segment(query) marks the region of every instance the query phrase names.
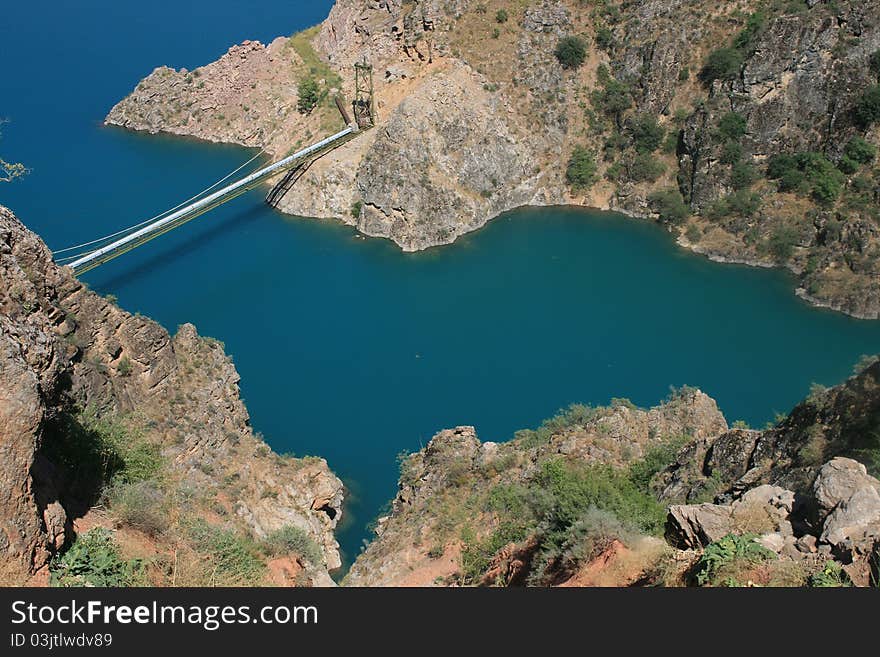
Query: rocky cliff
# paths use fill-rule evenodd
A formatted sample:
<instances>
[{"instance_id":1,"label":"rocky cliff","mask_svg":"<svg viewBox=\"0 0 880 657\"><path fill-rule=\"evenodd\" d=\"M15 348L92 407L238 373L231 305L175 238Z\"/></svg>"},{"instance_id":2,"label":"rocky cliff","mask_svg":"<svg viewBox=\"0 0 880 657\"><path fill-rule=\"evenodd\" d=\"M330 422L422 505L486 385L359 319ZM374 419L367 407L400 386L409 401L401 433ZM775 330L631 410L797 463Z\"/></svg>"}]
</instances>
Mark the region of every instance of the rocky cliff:
<instances>
[{"instance_id":1,"label":"rocky cliff","mask_svg":"<svg viewBox=\"0 0 880 657\"><path fill-rule=\"evenodd\" d=\"M122 534L137 538L156 567L156 583L166 583L160 570L172 551L176 560L191 534L188 523L197 519L255 542L291 525L321 550L300 581L328 584L327 570L340 567L340 559L333 531L340 517L343 487L322 459L286 459L274 454L250 428L247 410L239 398L238 373L218 342L200 337L192 325L181 326L174 337L149 319L122 311L114 302L87 289L66 268L56 267L46 246L6 209L0 207L0 458L0 554L32 573L43 568L82 525L108 524ZM113 472L129 511L152 512L159 520L131 522L111 503L109 519L93 506L107 507L109 482L101 477Z\"/></svg>"},{"instance_id":2,"label":"rocky cliff","mask_svg":"<svg viewBox=\"0 0 880 657\"><path fill-rule=\"evenodd\" d=\"M194 71L158 68L108 114L108 124L264 147L276 157L340 125L330 98L339 91L352 98L351 64L366 58L374 65L379 127L317 161L277 205L285 213L341 220L369 235L390 238L407 251L449 243L501 213L523 205L579 204L659 219L679 235L680 244L719 260L786 266L799 276L798 295L861 317L879 317L877 179L870 152L857 163L845 150L855 137L877 144L877 131L858 108L876 80L869 61L880 46L877 2L718 3L647 0L586 4L569 0L537 0L512 7L501 1L439 0L339 0L321 26L265 46L251 41L234 47L219 61ZM819 153L822 162L801 177L832 177L830 197L809 180L793 186L765 177L770 157L779 154ZM587 47L582 65L564 67L554 53L562 37L578 36ZM566 182L567 161L578 146L592 155L591 174L572 188ZM298 113L298 80L317 77L323 100L313 112Z\"/></svg>"},{"instance_id":3,"label":"rocky cliff","mask_svg":"<svg viewBox=\"0 0 880 657\"><path fill-rule=\"evenodd\" d=\"M533 431L523 431L508 443L481 443L470 426L438 433L425 448L402 462L399 490L388 515L379 519L375 539L355 562L345 581L351 585L614 585L866 585L880 581L880 499L878 426L880 361L875 360L847 382L829 390L817 390L777 425L762 431L729 427L712 400L699 391L684 389L656 408L641 411L622 399L605 408L572 407Z\"/></svg>"}]
</instances>

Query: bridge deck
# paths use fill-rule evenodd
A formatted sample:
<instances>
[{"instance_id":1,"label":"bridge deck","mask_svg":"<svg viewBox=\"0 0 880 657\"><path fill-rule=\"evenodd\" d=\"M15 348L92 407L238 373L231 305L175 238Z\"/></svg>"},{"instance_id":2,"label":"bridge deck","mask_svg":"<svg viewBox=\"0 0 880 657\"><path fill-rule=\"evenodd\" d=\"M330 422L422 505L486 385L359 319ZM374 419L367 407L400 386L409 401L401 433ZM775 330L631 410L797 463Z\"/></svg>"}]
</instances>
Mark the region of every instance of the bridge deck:
<instances>
[{"instance_id":1,"label":"bridge deck","mask_svg":"<svg viewBox=\"0 0 880 657\"><path fill-rule=\"evenodd\" d=\"M73 261L69 265L77 275L81 274L101 265L181 225L258 186L276 175L329 148L338 146L358 133L355 127L349 127L344 130L247 176L103 247L97 249Z\"/></svg>"}]
</instances>

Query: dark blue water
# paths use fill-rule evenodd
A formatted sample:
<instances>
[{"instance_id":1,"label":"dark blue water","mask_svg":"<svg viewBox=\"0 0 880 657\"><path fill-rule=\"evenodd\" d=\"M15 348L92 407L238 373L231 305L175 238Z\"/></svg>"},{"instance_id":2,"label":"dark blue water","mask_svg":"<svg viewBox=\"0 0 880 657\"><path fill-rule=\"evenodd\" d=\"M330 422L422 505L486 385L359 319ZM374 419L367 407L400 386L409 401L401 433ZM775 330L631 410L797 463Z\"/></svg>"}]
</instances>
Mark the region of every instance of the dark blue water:
<instances>
[{"instance_id":1,"label":"dark blue water","mask_svg":"<svg viewBox=\"0 0 880 657\"><path fill-rule=\"evenodd\" d=\"M838 383L861 354L880 351L880 325L809 307L792 295L792 280L780 272L714 264L680 250L655 226L618 217L563 209L525 210L502 218L450 247L409 256L383 240L364 240L340 225L286 218L265 208L256 192L85 276L99 292L116 294L125 308L150 315L171 330L189 320L203 333L223 340L241 372L243 393L256 427L278 451L322 455L345 480L352 492L340 538L349 558L358 550L366 524L395 489L397 452L418 449L440 428L473 423L484 440L505 440L517 429L532 426L570 401L602 403L617 395L647 406L666 396L670 385L695 384L716 398L728 417L760 425L804 396L811 382ZM107 110L157 64L193 67L218 57L233 42L290 33L322 20L331 2L201 0L139 4L93 0L67 3L7 3L0 18L0 38L8 64L0 74L0 116L10 117L0 148L5 158L24 160L34 171L25 181L0 187L0 202L10 206L54 248L82 241L149 217L205 187L250 157L246 151L174 138L141 136L99 126Z\"/></svg>"}]
</instances>

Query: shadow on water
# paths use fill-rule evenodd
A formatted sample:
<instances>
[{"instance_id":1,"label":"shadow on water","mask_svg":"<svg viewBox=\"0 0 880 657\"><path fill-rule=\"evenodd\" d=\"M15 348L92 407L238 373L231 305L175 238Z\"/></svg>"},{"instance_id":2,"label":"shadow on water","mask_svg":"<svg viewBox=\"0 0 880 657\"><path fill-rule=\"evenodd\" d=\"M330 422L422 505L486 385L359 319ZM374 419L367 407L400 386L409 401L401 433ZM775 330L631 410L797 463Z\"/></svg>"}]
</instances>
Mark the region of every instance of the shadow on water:
<instances>
[{"instance_id":1,"label":"shadow on water","mask_svg":"<svg viewBox=\"0 0 880 657\"><path fill-rule=\"evenodd\" d=\"M187 238L181 243L151 255L145 260L132 267L101 281L101 288L117 289L135 281L146 275L153 270L169 266L182 258L190 256L219 239L231 230L243 228L260 217L265 215L265 207L261 205L250 205L234 212L229 216L220 219L209 228Z\"/></svg>"}]
</instances>

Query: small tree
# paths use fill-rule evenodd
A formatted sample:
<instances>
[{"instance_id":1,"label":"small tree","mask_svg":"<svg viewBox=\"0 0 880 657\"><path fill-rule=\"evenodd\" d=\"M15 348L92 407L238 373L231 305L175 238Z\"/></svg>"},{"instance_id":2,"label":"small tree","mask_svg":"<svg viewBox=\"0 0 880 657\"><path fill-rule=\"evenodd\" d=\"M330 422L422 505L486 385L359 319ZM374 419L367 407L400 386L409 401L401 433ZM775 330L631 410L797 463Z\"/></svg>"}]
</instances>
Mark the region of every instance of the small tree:
<instances>
[{"instance_id":1,"label":"small tree","mask_svg":"<svg viewBox=\"0 0 880 657\"><path fill-rule=\"evenodd\" d=\"M715 50L710 53L699 74L700 80L706 84L711 84L715 79L726 80L731 80L736 79L740 72L744 61L743 53L735 48L728 47Z\"/></svg>"},{"instance_id":2,"label":"small tree","mask_svg":"<svg viewBox=\"0 0 880 657\"><path fill-rule=\"evenodd\" d=\"M869 69L874 76L880 79L880 48L879 50L874 51L869 58Z\"/></svg>"},{"instance_id":3,"label":"small tree","mask_svg":"<svg viewBox=\"0 0 880 657\"><path fill-rule=\"evenodd\" d=\"M606 26L600 26L596 32L596 43L599 48L607 52L613 48L614 42L614 38L611 29Z\"/></svg>"},{"instance_id":4,"label":"small tree","mask_svg":"<svg viewBox=\"0 0 880 657\"><path fill-rule=\"evenodd\" d=\"M301 80L298 86L298 99L297 108L300 113L307 114L311 112L317 105L320 99L320 94L317 82L312 78L308 77Z\"/></svg>"},{"instance_id":5,"label":"small tree","mask_svg":"<svg viewBox=\"0 0 880 657\"><path fill-rule=\"evenodd\" d=\"M652 209L660 215L660 219L666 223L681 224L690 214L690 209L685 203L678 189L674 188L669 188L651 193L648 198L649 203Z\"/></svg>"},{"instance_id":6,"label":"small tree","mask_svg":"<svg viewBox=\"0 0 880 657\"><path fill-rule=\"evenodd\" d=\"M555 51L555 55L562 67L566 69L575 69L581 66L584 62L586 58L587 46L586 42L581 37L575 36L567 36L560 40Z\"/></svg>"},{"instance_id":7,"label":"small tree","mask_svg":"<svg viewBox=\"0 0 880 657\"><path fill-rule=\"evenodd\" d=\"M629 122L629 129L632 139L634 147L641 153L650 153L656 151L662 142L665 135L665 129L659 125L655 117L648 114L639 114Z\"/></svg>"},{"instance_id":8,"label":"small tree","mask_svg":"<svg viewBox=\"0 0 880 657\"><path fill-rule=\"evenodd\" d=\"M594 154L582 146L576 146L569 160L566 172L566 179L571 186L573 190L578 191L591 187L596 180L597 166Z\"/></svg>"},{"instance_id":9,"label":"small tree","mask_svg":"<svg viewBox=\"0 0 880 657\"><path fill-rule=\"evenodd\" d=\"M632 93L628 85L608 76L607 71L603 81L603 89L594 91L591 98L594 107L608 116L613 117L619 129L621 128L622 118L623 113L633 105Z\"/></svg>"},{"instance_id":10,"label":"small tree","mask_svg":"<svg viewBox=\"0 0 880 657\"><path fill-rule=\"evenodd\" d=\"M11 182L17 178L25 176L29 171L23 164L15 162L8 162L1 158L0 159L0 182ZM0 137L2 137L2 125L7 121L3 119L0 119Z\"/></svg>"},{"instance_id":11,"label":"small tree","mask_svg":"<svg viewBox=\"0 0 880 657\"><path fill-rule=\"evenodd\" d=\"M867 164L875 159L877 152L876 147L860 137L856 136L851 139L845 148L845 156L857 163L862 164Z\"/></svg>"},{"instance_id":12,"label":"small tree","mask_svg":"<svg viewBox=\"0 0 880 657\"><path fill-rule=\"evenodd\" d=\"M506 23L508 20L508 12L502 8L497 11L495 18L496 22L500 24Z\"/></svg>"},{"instance_id":13,"label":"small tree","mask_svg":"<svg viewBox=\"0 0 880 657\"><path fill-rule=\"evenodd\" d=\"M872 85L863 94L859 99L854 108L854 114L857 122L865 129L869 128L880 119L880 85Z\"/></svg>"},{"instance_id":14,"label":"small tree","mask_svg":"<svg viewBox=\"0 0 880 657\"><path fill-rule=\"evenodd\" d=\"M718 124L718 132L722 139L727 140L739 140L745 135L747 128L747 123L745 117L738 113L734 112L728 112L721 117Z\"/></svg>"}]
</instances>

